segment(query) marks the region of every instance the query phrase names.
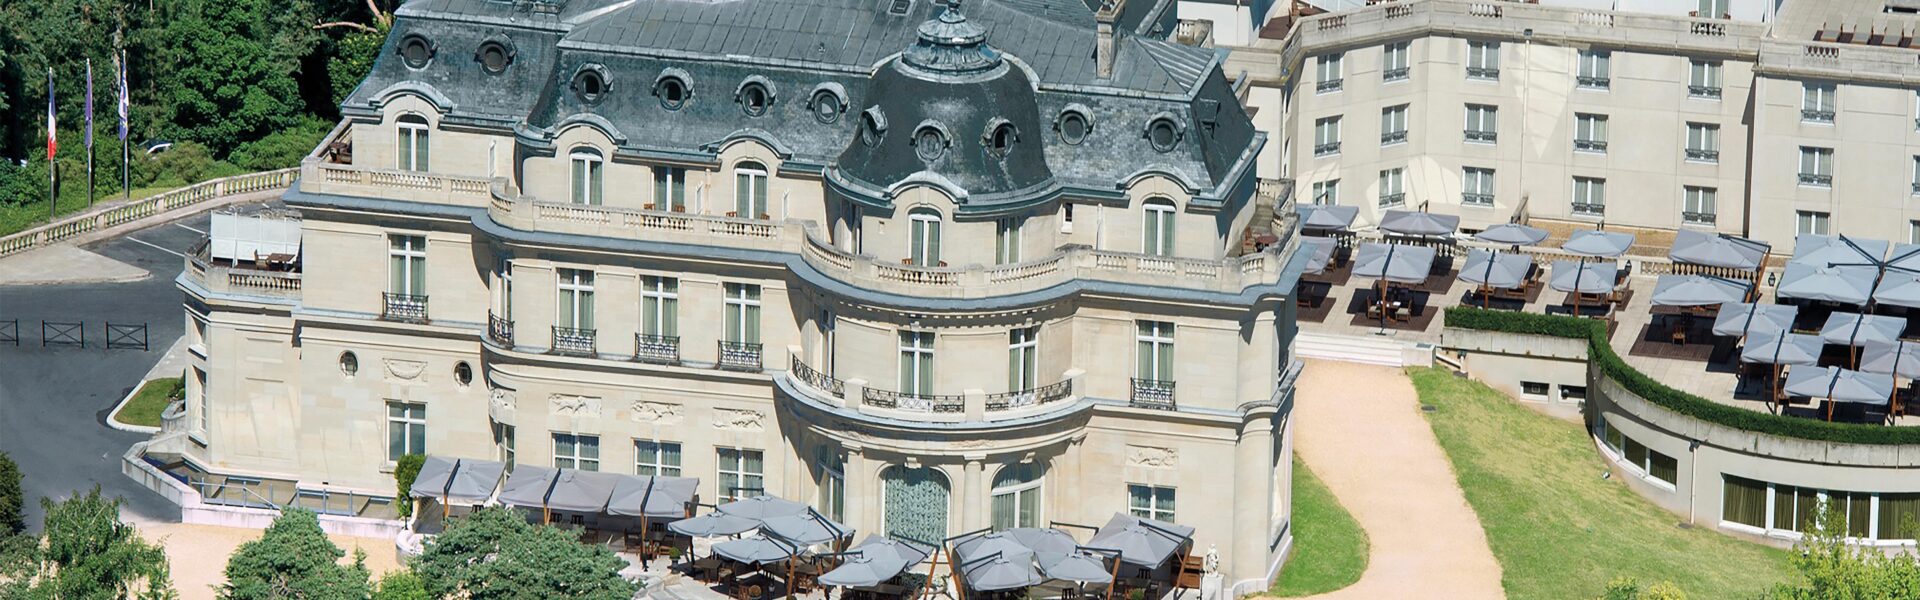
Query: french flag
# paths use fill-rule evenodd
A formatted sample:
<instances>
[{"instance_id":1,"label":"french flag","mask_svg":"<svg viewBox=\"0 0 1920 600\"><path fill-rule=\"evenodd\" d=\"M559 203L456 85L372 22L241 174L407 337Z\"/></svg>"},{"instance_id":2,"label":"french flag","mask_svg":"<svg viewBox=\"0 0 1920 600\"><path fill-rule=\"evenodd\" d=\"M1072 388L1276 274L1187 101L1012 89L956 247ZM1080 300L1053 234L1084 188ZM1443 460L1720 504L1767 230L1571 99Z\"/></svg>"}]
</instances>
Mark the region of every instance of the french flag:
<instances>
[{"instance_id":1,"label":"french flag","mask_svg":"<svg viewBox=\"0 0 1920 600\"><path fill-rule=\"evenodd\" d=\"M50 67L48 73L48 88L47 133L47 155L50 162L55 156L57 151L56 128L57 119L56 115L53 73Z\"/></svg>"}]
</instances>

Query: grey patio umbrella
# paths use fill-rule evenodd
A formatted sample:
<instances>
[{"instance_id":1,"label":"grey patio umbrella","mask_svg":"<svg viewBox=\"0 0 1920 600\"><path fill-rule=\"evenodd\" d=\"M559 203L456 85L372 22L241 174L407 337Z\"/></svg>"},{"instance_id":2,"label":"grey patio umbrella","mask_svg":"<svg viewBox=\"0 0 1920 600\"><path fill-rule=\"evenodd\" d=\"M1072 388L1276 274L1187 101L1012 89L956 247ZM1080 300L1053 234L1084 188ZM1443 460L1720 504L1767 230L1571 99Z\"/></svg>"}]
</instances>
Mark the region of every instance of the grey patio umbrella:
<instances>
[{"instance_id":1,"label":"grey patio umbrella","mask_svg":"<svg viewBox=\"0 0 1920 600\"><path fill-rule=\"evenodd\" d=\"M422 464L407 494L417 498L439 498L444 494L459 464L458 459L435 456L428 456Z\"/></svg>"},{"instance_id":2,"label":"grey patio umbrella","mask_svg":"<svg viewBox=\"0 0 1920 600\"><path fill-rule=\"evenodd\" d=\"M1034 550L1005 532L990 532L964 537L953 543L953 553L962 563L988 555L998 554L1008 556L1020 554L1031 554Z\"/></svg>"},{"instance_id":3,"label":"grey patio umbrella","mask_svg":"<svg viewBox=\"0 0 1920 600\"><path fill-rule=\"evenodd\" d=\"M1302 238L1299 252L1307 257L1303 273L1308 274L1323 273L1331 261L1332 253L1337 244L1336 240L1329 238Z\"/></svg>"},{"instance_id":4,"label":"grey patio umbrella","mask_svg":"<svg viewBox=\"0 0 1920 600\"><path fill-rule=\"evenodd\" d=\"M1599 294L1613 291L1617 279L1618 267L1616 263L1610 262L1578 261L1572 260L1557 260L1553 263L1549 283L1550 287L1558 291L1586 294Z\"/></svg>"},{"instance_id":5,"label":"grey patio umbrella","mask_svg":"<svg viewBox=\"0 0 1920 600\"><path fill-rule=\"evenodd\" d=\"M754 565L760 565L783 561L795 556L797 549L792 545L772 538L756 536L717 543L712 546L712 553L739 562Z\"/></svg>"},{"instance_id":6,"label":"grey patio umbrella","mask_svg":"<svg viewBox=\"0 0 1920 600\"><path fill-rule=\"evenodd\" d=\"M485 502L499 489L506 467L504 463L497 461L459 458L459 467L447 485L443 498L450 500L468 502L477 504Z\"/></svg>"},{"instance_id":7,"label":"grey patio umbrella","mask_svg":"<svg viewBox=\"0 0 1920 600\"><path fill-rule=\"evenodd\" d=\"M852 529L842 524L833 521L815 511L810 510L802 515L789 515L769 518L762 521L762 531L777 537L801 545L823 544L849 538L853 535Z\"/></svg>"},{"instance_id":8,"label":"grey patio umbrella","mask_svg":"<svg viewBox=\"0 0 1920 600\"><path fill-rule=\"evenodd\" d=\"M1489 242L1508 245L1535 245L1546 239L1549 235L1546 230L1534 227L1513 223L1504 223L1492 226L1474 235L1476 239Z\"/></svg>"},{"instance_id":9,"label":"grey patio umbrella","mask_svg":"<svg viewBox=\"0 0 1920 600\"><path fill-rule=\"evenodd\" d=\"M1050 579L1072 581L1082 583L1103 584L1112 583L1113 576L1103 557L1090 551L1076 549L1065 553L1041 552L1036 554L1036 561L1039 565L1042 575Z\"/></svg>"},{"instance_id":10,"label":"grey patio umbrella","mask_svg":"<svg viewBox=\"0 0 1920 600\"><path fill-rule=\"evenodd\" d=\"M1887 374L1910 379L1920 378L1920 343L1908 342L1904 340L1897 340L1892 342L1866 342L1861 357L1860 370L1865 372Z\"/></svg>"},{"instance_id":11,"label":"grey patio umbrella","mask_svg":"<svg viewBox=\"0 0 1920 600\"><path fill-rule=\"evenodd\" d=\"M1898 340L1906 325L1905 318L1880 315L1861 315L1857 313L1835 312L1830 314L1820 331L1821 338L1827 343L1843 345L1860 345L1866 342L1890 342Z\"/></svg>"},{"instance_id":12,"label":"grey patio umbrella","mask_svg":"<svg viewBox=\"0 0 1920 600\"><path fill-rule=\"evenodd\" d=\"M1872 296L1875 303L1913 308L1920 308L1920 273L1890 270L1884 273Z\"/></svg>"},{"instance_id":13,"label":"grey patio umbrella","mask_svg":"<svg viewBox=\"0 0 1920 600\"><path fill-rule=\"evenodd\" d=\"M1460 220L1458 216L1436 214L1425 212L1398 210L1389 210L1384 213L1379 225L1382 230L1398 234L1420 236L1439 236L1453 233L1457 228Z\"/></svg>"},{"instance_id":14,"label":"grey patio umbrella","mask_svg":"<svg viewBox=\"0 0 1920 600\"><path fill-rule=\"evenodd\" d=\"M1066 554L1073 551L1078 545L1072 536L1066 532L1056 528L1038 528L1026 527L1006 529L1003 533L1022 545L1038 553Z\"/></svg>"},{"instance_id":15,"label":"grey patio umbrella","mask_svg":"<svg viewBox=\"0 0 1920 600\"><path fill-rule=\"evenodd\" d=\"M1777 296L1784 298L1794 298L1857 305L1865 305L1872 296L1878 273L1878 267L1865 265L1816 265L1805 263L1790 262L1786 266L1777 287Z\"/></svg>"},{"instance_id":16,"label":"grey patio umbrella","mask_svg":"<svg viewBox=\"0 0 1920 600\"><path fill-rule=\"evenodd\" d=\"M840 567L821 576L819 580L825 585L862 587L876 585L898 575L905 570L921 563L931 556L933 549L912 542L875 535L871 535L847 552L856 555Z\"/></svg>"},{"instance_id":17,"label":"grey patio umbrella","mask_svg":"<svg viewBox=\"0 0 1920 600\"><path fill-rule=\"evenodd\" d=\"M1668 254L1669 258L1677 262L1706 266L1750 270L1757 269L1770 251L1770 245L1763 242L1722 234L1709 233L1688 229L1677 230L1673 245Z\"/></svg>"},{"instance_id":18,"label":"grey patio umbrella","mask_svg":"<svg viewBox=\"0 0 1920 600\"><path fill-rule=\"evenodd\" d=\"M1296 206L1296 212L1300 217L1300 226L1305 229L1328 230L1345 230L1349 228L1357 217L1358 207L1354 206L1301 204Z\"/></svg>"},{"instance_id":19,"label":"grey patio umbrella","mask_svg":"<svg viewBox=\"0 0 1920 600\"><path fill-rule=\"evenodd\" d=\"M687 513L687 506L693 502L693 494L700 480L693 478L671 477L627 476L622 478L614 490L607 507L609 514L658 518L669 518L684 517Z\"/></svg>"},{"instance_id":20,"label":"grey patio umbrella","mask_svg":"<svg viewBox=\"0 0 1920 600\"><path fill-rule=\"evenodd\" d=\"M1795 238L1795 247L1790 263L1800 263L1816 266L1824 266L1832 264L1868 264L1882 262L1890 245L1887 241L1815 234L1801 234Z\"/></svg>"},{"instance_id":21,"label":"grey patio umbrella","mask_svg":"<svg viewBox=\"0 0 1920 600\"><path fill-rule=\"evenodd\" d=\"M1085 545L1089 547L1118 550L1124 562L1149 568L1153 568L1162 564L1191 539L1195 529L1191 527L1136 517L1119 512L1096 532Z\"/></svg>"},{"instance_id":22,"label":"grey patio umbrella","mask_svg":"<svg viewBox=\"0 0 1920 600\"><path fill-rule=\"evenodd\" d=\"M1356 254L1353 274L1363 277L1379 279L1395 282L1416 284L1423 282L1428 278L1435 256L1435 251L1430 247L1370 242L1361 245Z\"/></svg>"},{"instance_id":23,"label":"grey patio umbrella","mask_svg":"<svg viewBox=\"0 0 1920 600\"><path fill-rule=\"evenodd\" d=\"M559 469L528 465L518 465L504 484L498 500L504 504L519 507L544 507L548 493L551 489L559 473Z\"/></svg>"},{"instance_id":24,"label":"grey patio umbrella","mask_svg":"<svg viewBox=\"0 0 1920 600\"><path fill-rule=\"evenodd\" d=\"M1748 282L1712 276L1692 274L1688 275L1667 274L1659 276L1651 302L1657 306L1701 306L1743 301L1750 287Z\"/></svg>"},{"instance_id":25,"label":"grey patio umbrella","mask_svg":"<svg viewBox=\"0 0 1920 600\"><path fill-rule=\"evenodd\" d=\"M1566 242L1561 244L1561 249L1569 253L1587 257L1600 258L1614 258L1626 253L1634 243L1636 237L1629 233L1595 230L1578 230L1573 233Z\"/></svg>"},{"instance_id":26,"label":"grey patio umbrella","mask_svg":"<svg viewBox=\"0 0 1920 600\"><path fill-rule=\"evenodd\" d=\"M1035 567L1031 550L1010 554L996 552L963 561L960 566L968 591L988 592L1024 588L1045 582Z\"/></svg>"},{"instance_id":27,"label":"grey patio umbrella","mask_svg":"<svg viewBox=\"0 0 1920 600\"><path fill-rule=\"evenodd\" d=\"M1783 365L1813 365L1817 363L1823 350L1824 342L1819 336L1791 333L1784 330L1777 331L1756 331L1750 334L1741 351L1740 360L1744 362Z\"/></svg>"},{"instance_id":28,"label":"grey patio umbrella","mask_svg":"<svg viewBox=\"0 0 1920 600\"><path fill-rule=\"evenodd\" d=\"M751 531L759 527L759 521L717 512L670 522L667 527L673 532L692 537L711 537L735 535Z\"/></svg>"},{"instance_id":29,"label":"grey patio umbrella","mask_svg":"<svg viewBox=\"0 0 1920 600\"><path fill-rule=\"evenodd\" d=\"M1846 402L1873 405L1886 405L1891 401L1894 385L1891 375L1870 373L1833 367L1800 366L1793 369L1788 375L1785 390L1788 394L1829 400L1827 418L1831 420L1835 402Z\"/></svg>"},{"instance_id":30,"label":"grey patio umbrella","mask_svg":"<svg viewBox=\"0 0 1920 600\"><path fill-rule=\"evenodd\" d=\"M1508 289L1522 287L1533 264L1530 256L1522 254L1473 249L1469 253L1466 263L1459 272L1459 280L1496 289Z\"/></svg>"},{"instance_id":31,"label":"grey patio umbrella","mask_svg":"<svg viewBox=\"0 0 1920 600\"><path fill-rule=\"evenodd\" d=\"M810 508L804 504L768 495L761 495L719 505L716 510L723 513L755 520L763 520L774 517L805 514Z\"/></svg>"},{"instance_id":32,"label":"grey patio umbrella","mask_svg":"<svg viewBox=\"0 0 1920 600\"><path fill-rule=\"evenodd\" d=\"M624 475L592 471L584 471L573 469L562 469L547 497L546 509L586 513L601 513L605 511L614 489Z\"/></svg>"},{"instance_id":33,"label":"grey patio umbrella","mask_svg":"<svg viewBox=\"0 0 1920 600\"><path fill-rule=\"evenodd\" d=\"M1798 307L1792 305L1741 303L1725 303L1716 316L1712 329L1715 335L1743 337L1765 332L1782 332L1790 330L1797 315Z\"/></svg>"}]
</instances>

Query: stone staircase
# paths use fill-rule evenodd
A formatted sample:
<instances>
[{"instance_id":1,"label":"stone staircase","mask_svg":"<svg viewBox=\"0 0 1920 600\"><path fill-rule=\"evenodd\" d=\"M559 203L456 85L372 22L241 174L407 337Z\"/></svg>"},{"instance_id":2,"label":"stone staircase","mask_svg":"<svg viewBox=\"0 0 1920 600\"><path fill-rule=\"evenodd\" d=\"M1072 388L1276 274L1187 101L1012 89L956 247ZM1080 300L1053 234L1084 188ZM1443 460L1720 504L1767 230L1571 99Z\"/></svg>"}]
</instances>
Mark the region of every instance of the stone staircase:
<instances>
[{"instance_id":1,"label":"stone staircase","mask_svg":"<svg viewBox=\"0 0 1920 600\"><path fill-rule=\"evenodd\" d=\"M1368 335L1362 336L1302 331L1295 337L1295 355L1301 358L1328 360L1397 367L1406 366L1431 366L1434 349L1430 345Z\"/></svg>"}]
</instances>

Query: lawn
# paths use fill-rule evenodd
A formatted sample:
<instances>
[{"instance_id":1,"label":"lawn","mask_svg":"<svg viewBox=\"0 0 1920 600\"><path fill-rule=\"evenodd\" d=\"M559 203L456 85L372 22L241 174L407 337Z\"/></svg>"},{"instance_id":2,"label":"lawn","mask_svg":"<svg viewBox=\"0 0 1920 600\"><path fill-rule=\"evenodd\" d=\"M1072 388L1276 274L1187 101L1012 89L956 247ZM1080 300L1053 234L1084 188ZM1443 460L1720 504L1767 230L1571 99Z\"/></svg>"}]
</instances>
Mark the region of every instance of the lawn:
<instances>
[{"instance_id":1,"label":"lawn","mask_svg":"<svg viewBox=\"0 0 1920 600\"><path fill-rule=\"evenodd\" d=\"M1322 482L1295 456L1293 463L1293 510L1294 544L1292 553L1270 593L1277 596L1290 597L1311 595L1340 589L1357 582L1367 567L1369 543L1365 532Z\"/></svg>"},{"instance_id":2,"label":"lawn","mask_svg":"<svg viewBox=\"0 0 1920 600\"><path fill-rule=\"evenodd\" d=\"M1705 528L1680 528L1681 518L1634 494L1620 482L1600 478L1607 468L1582 427L1537 413L1481 384L1435 369L1409 370L1423 403L1438 407L1426 417L1448 456L1466 497L1482 521L1492 550L1503 569L1503 586L1510 598L1563 600L1599 597L1609 579L1632 576L1644 585L1670 580L1692 598L1735 598L1755 596L1792 577L1786 551L1738 540Z\"/></svg>"},{"instance_id":3,"label":"lawn","mask_svg":"<svg viewBox=\"0 0 1920 600\"><path fill-rule=\"evenodd\" d=\"M176 377L150 380L144 383L134 395L113 417L118 422L129 425L156 427L160 426L160 418L162 413L169 404L183 393L183 379Z\"/></svg>"}]
</instances>

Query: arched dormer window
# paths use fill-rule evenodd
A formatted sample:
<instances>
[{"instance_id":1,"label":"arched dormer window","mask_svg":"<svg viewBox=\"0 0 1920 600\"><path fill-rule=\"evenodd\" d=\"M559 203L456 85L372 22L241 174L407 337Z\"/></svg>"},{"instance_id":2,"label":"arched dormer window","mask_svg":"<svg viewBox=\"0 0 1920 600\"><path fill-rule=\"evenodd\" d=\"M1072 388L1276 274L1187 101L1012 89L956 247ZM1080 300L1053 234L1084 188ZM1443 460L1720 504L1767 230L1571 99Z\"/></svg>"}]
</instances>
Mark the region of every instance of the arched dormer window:
<instances>
[{"instance_id":1,"label":"arched dormer window","mask_svg":"<svg viewBox=\"0 0 1920 600\"><path fill-rule=\"evenodd\" d=\"M750 161L744 161L735 166L735 209L732 215L743 218L766 218L768 210L768 183L769 171L763 164Z\"/></svg>"},{"instance_id":2,"label":"arched dormer window","mask_svg":"<svg viewBox=\"0 0 1920 600\"><path fill-rule=\"evenodd\" d=\"M1041 527L1042 468L1038 465L1030 463L1005 465L995 476L991 493L991 528L996 531L1022 527Z\"/></svg>"},{"instance_id":3,"label":"arched dormer window","mask_svg":"<svg viewBox=\"0 0 1920 600\"><path fill-rule=\"evenodd\" d=\"M921 267L941 266L940 253L940 244L942 217L938 211L927 207L920 207L909 210L910 232L909 264Z\"/></svg>"},{"instance_id":4,"label":"arched dormer window","mask_svg":"<svg viewBox=\"0 0 1920 600\"><path fill-rule=\"evenodd\" d=\"M1144 212L1143 233L1143 254L1159 256L1171 256L1174 251L1175 222L1176 208L1171 200L1163 198L1152 198L1143 203Z\"/></svg>"},{"instance_id":5,"label":"arched dormer window","mask_svg":"<svg viewBox=\"0 0 1920 600\"><path fill-rule=\"evenodd\" d=\"M571 200L573 204L592 205L603 205L603 181L604 156L599 150L589 147L581 147L574 149L570 155L571 171Z\"/></svg>"},{"instance_id":6,"label":"arched dormer window","mask_svg":"<svg viewBox=\"0 0 1920 600\"><path fill-rule=\"evenodd\" d=\"M430 146L429 142L431 126L425 118L416 114L407 114L399 117L396 121L397 149L397 170L425 172L429 170Z\"/></svg>"}]
</instances>

